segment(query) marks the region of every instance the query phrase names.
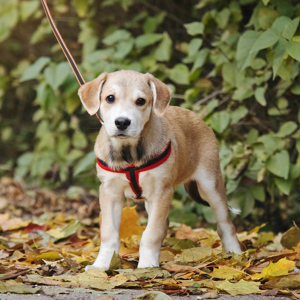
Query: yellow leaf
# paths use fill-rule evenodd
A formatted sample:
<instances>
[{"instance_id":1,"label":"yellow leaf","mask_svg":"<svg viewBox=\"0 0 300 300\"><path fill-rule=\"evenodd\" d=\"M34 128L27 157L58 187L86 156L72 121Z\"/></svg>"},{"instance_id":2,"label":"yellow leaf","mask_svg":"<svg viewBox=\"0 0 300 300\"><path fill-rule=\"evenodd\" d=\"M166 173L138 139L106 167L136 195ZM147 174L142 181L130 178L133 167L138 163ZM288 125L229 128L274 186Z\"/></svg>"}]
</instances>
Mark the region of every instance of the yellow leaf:
<instances>
[{"instance_id":1,"label":"yellow leaf","mask_svg":"<svg viewBox=\"0 0 300 300\"><path fill-rule=\"evenodd\" d=\"M288 275L288 276L275 279L269 281L264 284L263 287L269 289L277 288L282 289L300 289L300 274L298 275Z\"/></svg>"},{"instance_id":2,"label":"yellow leaf","mask_svg":"<svg viewBox=\"0 0 300 300\"><path fill-rule=\"evenodd\" d=\"M53 261L60 259L61 259L61 257L58 252L46 252L48 253L44 253L37 256L37 259L41 259Z\"/></svg>"},{"instance_id":3,"label":"yellow leaf","mask_svg":"<svg viewBox=\"0 0 300 300\"><path fill-rule=\"evenodd\" d=\"M176 254L175 261L188 262L200 262L201 260L206 258L212 255L213 253L213 252L212 248L208 247L198 247L194 248L188 249L183 250L181 254L177 255Z\"/></svg>"},{"instance_id":4,"label":"yellow leaf","mask_svg":"<svg viewBox=\"0 0 300 300\"><path fill-rule=\"evenodd\" d=\"M85 287L89 287L98 289L105 290L111 289L119 285L120 285L128 280L123 274L119 274L111 278L109 278L107 274L104 271L104 269L92 269L82 273L72 276L68 275L54 276L50 278L54 280L67 281L72 283L78 285Z\"/></svg>"},{"instance_id":5,"label":"yellow leaf","mask_svg":"<svg viewBox=\"0 0 300 300\"><path fill-rule=\"evenodd\" d=\"M139 235L144 229L144 227L140 226L138 223L139 217L136 211L135 206L133 207L127 207L123 208L122 212L119 236L120 239L125 239L131 235Z\"/></svg>"},{"instance_id":6,"label":"yellow leaf","mask_svg":"<svg viewBox=\"0 0 300 300\"><path fill-rule=\"evenodd\" d=\"M272 261L269 266L263 269L261 273L259 274L255 274L251 277L253 281L254 280L259 280L272 279L275 277L279 276L288 275L289 272L294 270L295 266L295 262L288 260L285 258L281 259L276 263L272 263Z\"/></svg>"},{"instance_id":7,"label":"yellow leaf","mask_svg":"<svg viewBox=\"0 0 300 300\"><path fill-rule=\"evenodd\" d=\"M260 283L258 282L249 282L243 280L243 279L236 283L232 283L228 281L227 280L218 285L217 288L221 290L225 290L228 293L232 295L243 295L255 293L261 293L261 290L259 289Z\"/></svg>"},{"instance_id":8,"label":"yellow leaf","mask_svg":"<svg viewBox=\"0 0 300 300\"><path fill-rule=\"evenodd\" d=\"M212 273L208 275L212 276L212 278L225 279L229 280L232 279L239 280L245 277L247 274L242 271L237 270L233 268L225 267L221 266L218 268L214 268Z\"/></svg>"}]
</instances>

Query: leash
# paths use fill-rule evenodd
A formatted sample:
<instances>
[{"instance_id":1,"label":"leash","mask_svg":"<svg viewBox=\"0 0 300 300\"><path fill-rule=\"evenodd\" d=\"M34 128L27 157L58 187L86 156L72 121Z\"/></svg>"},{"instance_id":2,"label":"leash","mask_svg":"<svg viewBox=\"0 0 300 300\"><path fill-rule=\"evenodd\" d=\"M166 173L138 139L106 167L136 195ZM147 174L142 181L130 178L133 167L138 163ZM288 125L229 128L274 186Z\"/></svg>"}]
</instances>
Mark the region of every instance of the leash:
<instances>
[{"instance_id":1,"label":"leash","mask_svg":"<svg viewBox=\"0 0 300 300\"><path fill-rule=\"evenodd\" d=\"M75 61L64 41L59 32L54 22L47 4L46 0L40 0L46 15L48 21L57 40L63 52L69 63L78 82L80 86L86 83L82 75L79 70ZM99 120L101 124L103 124L103 120L101 119L99 109L96 114L96 115Z\"/></svg>"}]
</instances>

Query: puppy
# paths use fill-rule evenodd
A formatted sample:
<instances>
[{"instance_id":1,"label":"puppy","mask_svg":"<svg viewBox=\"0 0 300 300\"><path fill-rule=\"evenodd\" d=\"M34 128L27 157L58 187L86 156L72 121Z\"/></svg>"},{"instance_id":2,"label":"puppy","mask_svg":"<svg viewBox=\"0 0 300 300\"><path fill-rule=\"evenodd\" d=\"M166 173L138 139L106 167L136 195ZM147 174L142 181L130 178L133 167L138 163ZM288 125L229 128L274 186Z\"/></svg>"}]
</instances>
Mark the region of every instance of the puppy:
<instances>
[{"instance_id":1,"label":"puppy","mask_svg":"<svg viewBox=\"0 0 300 300\"><path fill-rule=\"evenodd\" d=\"M110 74L103 73L95 79L81 86L78 93L83 104L90 115L96 114L99 110L103 125L96 140L94 149L97 157L97 175L101 181L100 190L100 204L102 216L101 225L101 245L99 254L93 265L86 268L103 268L108 269L114 252L118 253L120 245L119 238L119 227L124 200L124 196L140 201L145 201L145 206L148 213L148 224L141 238L138 268L159 266L160 247L168 229L168 214L175 185L183 183L186 190L194 200L200 202L204 200L210 205L216 216L218 233L226 250L237 253L241 252L235 229L229 218L226 194L219 164L219 155L217 143L214 133L196 114L189 110L177 107L169 107L172 91L168 86L150 74L142 74L135 71L118 71Z\"/></svg>"}]
</instances>

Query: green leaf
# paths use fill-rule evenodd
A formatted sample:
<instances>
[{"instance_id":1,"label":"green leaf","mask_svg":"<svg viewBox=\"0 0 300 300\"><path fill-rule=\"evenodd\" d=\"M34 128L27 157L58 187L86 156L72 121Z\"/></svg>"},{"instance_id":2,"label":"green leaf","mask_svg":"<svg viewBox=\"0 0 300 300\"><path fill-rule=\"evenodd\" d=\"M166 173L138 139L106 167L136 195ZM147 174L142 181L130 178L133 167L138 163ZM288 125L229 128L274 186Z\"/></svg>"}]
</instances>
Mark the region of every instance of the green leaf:
<instances>
[{"instance_id":1,"label":"green leaf","mask_svg":"<svg viewBox=\"0 0 300 300\"><path fill-rule=\"evenodd\" d=\"M161 42L155 51L155 57L157 61L169 61L171 56L172 42L171 38L169 37L168 33L164 32L163 34L163 38Z\"/></svg>"},{"instance_id":2,"label":"green leaf","mask_svg":"<svg viewBox=\"0 0 300 300\"><path fill-rule=\"evenodd\" d=\"M156 43L162 39L163 38L163 34L154 33L150 33L148 34L144 34L137 37L135 41L136 48L143 48Z\"/></svg>"},{"instance_id":3,"label":"green leaf","mask_svg":"<svg viewBox=\"0 0 300 300\"><path fill-rule=\"evenodd\" d=\"M41 57L34 62L36 63L34 63L26 69L21 78L20 81L21 82L33 79L36 79L40 72L43 68L50 60L50 58L48 57Z\"/></svg>"},{"instance_id":4,"label":"green leaf","mask_svg":"<svg viewBox=\"0 0 300 300\"><path fill-rule=\"evenodd\" d=\"M298 61L300 61L300 41L289 41L288 43L287 41L286 47L287 53L293 58Z\"/></svg>"},{"instance_id":5,"label":"green leaf","mask_svg":"<svg viewBox=\"0 0 300 300\"><path fill-rule=\"evenodd\" d=\"M204 30L204 24L200 22L193 22L191 23L185 24L184 26L186 29L188 34L193 36L199 34L203 34Z\"/></svg>"},{"instance_id":6,"label":"green leaf","mask_svg":"<svg viewBox=\"0 0 300 300\"><path fill-rule=\"evenodd\" d=\"M76 166L74 170L74 176L79 175L77 174L81 174L80 173L90 169L91 168L96 164L96 157L94 151L92 151L89 153L81 160L79 162Z\"/></svg>"},{"instance_id":7,"label":"green leaf","mask_svg":"<svg viewBox=\"0 0 300 300\"><path fill-rule=\"evenodd\" d=\"M264 96L266 89L263 87L260 87L256 88L256 89L254 94L256 99L262 106L266 106L267 103L265 98Z\"/></svg>"},{"instance_id":8,"label":"green leaf","mask_svg":"<svg viewBox=\"0 0 300 300\"><path fill-rule=\"evenodd\" d=\"M219 133L222 133L228 126L230 122L230 114L226 111L220 111L222 112L217 112L213 114L211 121L211 125L213 129Z\"/></svg>"},{"instance_id":9,"label":"green leaf","mask_svg":"<svg viewBox=\"0 0 300 300\"><path fill-rule=\"evenodd\" d=\"M265 30L271 27L272 24L276 19L280 15L274 10L269 8L263 7L259 9L258 16L258 23L261 28Z\"/></svg>"},{"instance_id":10,"label":"green leaf","mask_svg":"<svg viewBox=\"0 0 300 300\"><path fill-rule=\"evenodd\" d=\"M86 137L84 133L78 130L76 130L73 135L72 139L72 143L75 148L79 149L83 149L87 147L87 141Z\"/></svg>"},{"instance_id":11,"label":"green leaf","mask_svg":"<svg viewBox=\"0 0 300 300\"><path fill-rule=\"evenodd\" d=\"M28 166L32 163L33 157L33 153L31 152L28 152L24 153L18 157L17 162L19 166Z\"/></svg>"},{"instance_id":12,"label":"green leaf","mask_svg":"<svg viewBox=\"0 0 300 300\"><path fill-rule=\"evenodd\" d=\"M189 84L189 78L188 80L189 75L189 71L187 66L183 64L177 64L170 70L169 74L169 78L173 81L179 84Z\"/></svg>"},{"instance_id":13,"label":"green leaf","mask_svg":"<svg viewBox=\"0 0 300 300\"><path fill-rule=\"evenodd\" d=\"M230 113L231 118L231 122L232 124L236 123L241 119L246 116L247 112L248 114L248 109L244 106L239 106L236 110Z\"/></svg>"},{"instance_id":14,"label":"green leaf","mask_svg":"<svg viewBox=\"0 0 300 300\"><path fill-rule=\"evenodd\" d=\"M292 21L287 24L284 28L282 32L282 37L287 39L290 40L291 40L294 35L295 34L299 24L300 17L296 18Z\"/></svg>"},{"instance_id":15,"label":"green leaf","mask_svg":"<svg viewBox=\"0 0 300 300\"><path fill-rule=\"evenodd\" d=\"M85 17L88 7L88 1L84 0L74 0L74 6L76 10L78 16L82 18L83 17Z\"/></svg>"},{"instance_id":16,"label":"green leaf","mask_svg":"<svg viewBox=\"0 0 300 300\"><path fill-rule=\"evenodd\" d=\"M273 56L273 61L272 65L273 69L273 80L277 74L280 67L284 59L287 54L286 49L286 41L282 39L280 39L278 43L274 46L273 50L272 50L274 55Z\"/></svg>"},{"instance_id":17,"label":"green leaf","mask_svg":"<svg viewBox=\"0 0 300 300\"><path fill-rule=\"evenodd\" d=\"M282 151L277 153L273 156L268 159L266 165L267 169L274 174L282 178L287 179L288 179L289 169L290 164L289 161L289 155L287 151L286 150L282 150Z\"/></svg>"},{"instance_id":18,"label":"green leaf","mask_svg":"<svg viewBox=\"0 0 300 300\"><path fill-rule=\"evenodd\" d=\"M46 81L52 88L53 90L57 90L60 85L64 82L69 74L70 68L70 67L68 62L62 62L57 65L53 64L52 64L45 69L44 74Z\"/></svg>"},{"instance_id":19,"label":"green leaf","mask_svg":"<svg viewBox=\"0 0 300 300\"><path fill-rule=\"evenodd\" d=\"M24 21L38 9L40 4L38 0L32 0L30 1L22 1L20 4L20 12L21 20Z\"/></svg>"},{"instance_id":20,"label":"green leaf","mask_svg":"<svg viewBox=\"0 0 300 300\"><path fill-rule=\"evenodd\" d=\"M114 55L115 58L118 59L122 59L126 57L131 51L133 47L134 43L134 39L129 39L131 40L120 41L122 42L118 43L116 51Z\"/></svg>"},{"instance_id":21,"label":"green leaf","mask_svg":"<svg viewBox=\"0 0 300 300\"><path fill-rule=\"evenodd\" d=\"M257 52L254 51L250 52L251 49L253 45L257 39L259 35L260 34L256 31L247 31L242 34L238 41L237 48L236 57L238 69L243 70L247 67L251 65L252 60L253 60L257 53Z\"/></svg>"},{"instance_id":22,"label":"green leaf","mask_svg":"<svg viewBox=\"0 0 300 300\"><path fill-rule=\"evenodd\" d=\"M193 38L190 42L188 46L188 56L190 57L195 55L198 51L201 46L202 46L203 40L199 38Z\"/></svg>"},{"instance_id":23,"label":"green leaf","mask_svg":"<svg viewBox=\"0 0 300 300\"><path fill-rule=\"evenodd\" d=\"M202 67L204 64L207 58L209 53L209 49L205 48L201 50L197 53L195 61L192 69L191 72L195 71L196 69Z\"/></svg>"},{"instance_id":24,"label":"green leaf","mask_svg":"<svg viewBox=\"0 0 300 300\"><path fill-rule=\"evenodd\" d=\"M250 189L249 189L252 195L255 199L260 201L263 202L265 201L265 192L264 187L260 184L256 184L258 185L251 186Z\"/></svg>"},{"instance_id":25,"label":"green leaf","mask_svg":"<svg viewBox=\"0 0 300 300\"><path fill-rule=\"evenodd\" d=\"M117 43L118 42L122 41L127 40L131 37L131 33L126 30L122 29L121 29L114 31L114 32L103 39L102 41L104 44L109 46Z\"/></svg>"},{"instance_id":26,"label":"green leaf","mask_svg":"<svg viewBox=\"0 0 300 300\"><path fill-rule=\"evenodd\" d=\"M262 33L255 42L251 48L250 52L254 52L273 46L280 38L280 37L277 31L273 29L268 29L268 30Z\"/></svg>"},{"instance_id":27,"label":"green leaf","mask_svg":"<svg viewBox=\"0 0 300 300\"><path fill-rule=\"evenodd\" d=\"M281 125L279 131L276 135L279 137L283 138L293 133L298 127L296 123L292 121L288 121Z\"/></svg>"},{"instance_id":28,"label":"green leaf","mask_svg":"<svg viewBox=\"0 0 300 300\"><path fill-rule=\"evenodd\" d=\"M294 85L291 89L291 92L295 95L300 95L300 84L298 84ZM298 120L300 123L300 119L298 116Z\"/></svg>"},{"instance_id":29,"label":"green leaf","mask_svg":"<svg viewBox=\"0 0 300 300\"><path fill-rule=\"evenodd\" d=\"M281 178L275 178L275 181L276 185L281 192L286 195L289 195L292 187L293 182L294 181L290 179L286 180Z\"/></svg>"},{"instance_id":30,"label":"green leaf","mask_svg":"<svg viewBox=\"0 0 300 300\"><path fill-rule=\"evenodd\" d=\"M254 198L250 192L246 192L242 198L241 197L240 201L241 217L244 218L248 216L248 215L252 213L254 208L255 202Z\"/></svg>"}]
</instances>

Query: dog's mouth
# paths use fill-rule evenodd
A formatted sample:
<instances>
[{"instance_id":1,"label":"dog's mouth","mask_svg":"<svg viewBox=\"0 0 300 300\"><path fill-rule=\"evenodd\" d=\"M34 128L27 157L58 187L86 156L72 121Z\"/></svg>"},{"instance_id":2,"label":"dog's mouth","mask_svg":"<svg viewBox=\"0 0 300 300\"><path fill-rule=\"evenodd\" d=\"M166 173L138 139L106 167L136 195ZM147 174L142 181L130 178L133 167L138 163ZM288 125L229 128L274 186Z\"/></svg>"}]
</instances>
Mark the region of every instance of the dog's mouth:
<instances>
[{"instance_id":1,"label":"dog's mouth","mask_svg":"<svg viewBox=\"0 0 300 300\"><path fill-rule=\"evenodd\" d=\"M113 136L114 138L125 139L129 138L129 136L121 133L119 134L117 134Z\"/></svg>"}]
</instances>

